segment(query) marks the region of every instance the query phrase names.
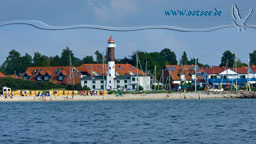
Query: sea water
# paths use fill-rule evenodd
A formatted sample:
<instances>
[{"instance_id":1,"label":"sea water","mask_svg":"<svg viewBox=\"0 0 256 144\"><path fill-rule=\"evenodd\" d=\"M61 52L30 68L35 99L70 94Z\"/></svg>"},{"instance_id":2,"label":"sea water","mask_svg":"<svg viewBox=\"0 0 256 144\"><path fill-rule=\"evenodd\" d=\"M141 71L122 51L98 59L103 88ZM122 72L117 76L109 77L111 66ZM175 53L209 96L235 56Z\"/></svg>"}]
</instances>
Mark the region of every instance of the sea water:
<instances>
[{"instance_id":1,"label":"sea water","mask_svg":"<svg viewBox=\"0 0 256 144\"><path fill-rule=\"evenodd\" d=\"M197 143L233 143L247 143L256 143L256 99L229 99L227 100L174 100L130 101L83 101L51 102L10 102L0 103L0 143Z\"/></svg>"}]
</instances>

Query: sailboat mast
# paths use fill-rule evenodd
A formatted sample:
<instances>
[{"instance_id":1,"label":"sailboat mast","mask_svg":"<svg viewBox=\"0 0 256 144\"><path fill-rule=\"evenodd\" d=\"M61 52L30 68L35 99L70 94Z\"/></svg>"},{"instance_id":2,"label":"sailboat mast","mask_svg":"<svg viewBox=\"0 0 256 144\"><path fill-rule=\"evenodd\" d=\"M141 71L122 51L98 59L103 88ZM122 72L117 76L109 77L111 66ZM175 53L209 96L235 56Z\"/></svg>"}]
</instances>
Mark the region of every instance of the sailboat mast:
<instances>
[{"instance_id":1,"label":"sailboat mast","mask_svg":"<svg viewBox=\"0 0 256 144\"><path fill-rule=\"evenodd\" d=\"M102 75L103 79L103 90L105 90L105 86L104 75L104 60L105 56L104 58L104 52L102 52L103 58L103 71Z\"/></svg>"},{"instance_id":2,"label":"sailboat mast","mask_svg":"<svg viewBox=\"0 0 256 144\"><path fill-rule=\"evenodd\" d=\"M154 77L155 85L154 89L156 90L156 66L155 64L154 73Z\"/></svg>"},{"instance_id":3,"label":"sailboat mast","mask_svg":"<svg viewBox=\"0 0 256 144\"><path fill-rule=\"evenodd\" d=\"M228 59L226 65L227 65L226 68L227 78L226 76L227 82L227 88L229 88L228 75Z\"/></svg>"},{"instance_id":4,"label":"sailboat mast","mask_svg":"<svg viewBox=\"0 0 256 144\"><path fill-rule=\"evenodd\" d=\"M138 52L136 52L136 65L137 69L136 69L137 83L137 89L139 92L139 84L138 71Z\"/></svg>"},{"instance_id":5,"label":"sailboat mast","mask_svg":"<svg viewBox=\"0 0 256 144\"><path fill-rule=\"evenodd\" d=\"M147 59L146 62L145 69L145 73L147 76Z\"/></svg>"},{"instance_id":6,"label":"sailboat mast","mask_svg":"<svg viewBox=\"0 0 256 144\"><path fill-rule=\"evenodd\" d=\"M72 69L71 67L72 67L71 53L71 52L70 50L69 59L69 68L70 72L69 79L69 84L72 85L72 80L75 86L75 83Z\"/></svg>"},{"instance_id":7,"label":"sailboat mast","mask_svg":"<svg viewBox=\"0 0 256 144\"><path fill-rule=\"evenodd\" d=\"M247 78L248 90L251 91L250 86L250 82L249 73L250 63L250 59L248 57L248 65Z\"/></svg>"},{"instance_id":8,"label":"sailboat mast","mask_svg":"<svg viewBox=\"0 0 256 144\"><path fill-rule=\"evenodd\" d=\"M196 75L197 77L196 73L197 75L196 70L196 66L197 62L195 57L195 93L197 91L197 87L196 82L197 82L197 78Z\"/></svg>"},{"instance_id":9,"label":"sailboat mast","mask_svg":"<svg viewBox=\"0 0 256 144\"><path fill-rule=\"evenodd\" d=\"M237 67L236 54L235 55L235 64L237 76L236 77L236 91L238 91L238 81L237 83L238 79L238 74Z\"/></svg>"}]
</instances>

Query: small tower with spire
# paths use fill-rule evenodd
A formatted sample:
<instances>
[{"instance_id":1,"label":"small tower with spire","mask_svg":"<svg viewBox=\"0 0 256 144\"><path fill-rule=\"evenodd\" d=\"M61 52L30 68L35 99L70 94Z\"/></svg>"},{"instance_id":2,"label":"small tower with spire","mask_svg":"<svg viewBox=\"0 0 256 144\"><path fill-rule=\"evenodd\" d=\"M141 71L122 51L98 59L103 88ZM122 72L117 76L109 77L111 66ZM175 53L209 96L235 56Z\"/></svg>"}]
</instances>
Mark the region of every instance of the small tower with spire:
<instances>
[{"instance_id":1,"label":"small tower with spire","mask_svg":"<svg viewBox=\"0 0 256 144\"><path fill-rule=\"evenodd\" d=\"M115 82L114 80L116 76L115 75L115 52L114 50L116 46L114 43L114 41L111 35L108 41L107 53L108 59L108 68L107 83L107 89L109 90L113 90L115 87Z\"/></svg>"}]
</instances>

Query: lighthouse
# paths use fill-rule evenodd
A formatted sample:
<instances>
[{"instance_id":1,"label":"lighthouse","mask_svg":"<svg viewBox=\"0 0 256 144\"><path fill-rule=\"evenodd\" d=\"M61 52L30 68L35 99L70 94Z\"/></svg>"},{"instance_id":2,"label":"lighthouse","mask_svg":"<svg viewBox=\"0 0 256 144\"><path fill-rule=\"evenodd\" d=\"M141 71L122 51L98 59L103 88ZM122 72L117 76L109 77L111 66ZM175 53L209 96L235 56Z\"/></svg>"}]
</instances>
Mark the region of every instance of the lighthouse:
<instances>
[{"instance_id":1,"label":"lighthouse","mask_svg":"<svg viewBox=\"0 0 256 144\"><path fill-rule=\"evenodd\" d=\"M115 52L114 50L116 46L114 43L114 41L112 37L111 35L108 41L107 53L108 59L108 68L107 83L107 89L109 90L113 90L115 87L115 80L114 82L115 76Z\"/></svg>"}]
</instances>

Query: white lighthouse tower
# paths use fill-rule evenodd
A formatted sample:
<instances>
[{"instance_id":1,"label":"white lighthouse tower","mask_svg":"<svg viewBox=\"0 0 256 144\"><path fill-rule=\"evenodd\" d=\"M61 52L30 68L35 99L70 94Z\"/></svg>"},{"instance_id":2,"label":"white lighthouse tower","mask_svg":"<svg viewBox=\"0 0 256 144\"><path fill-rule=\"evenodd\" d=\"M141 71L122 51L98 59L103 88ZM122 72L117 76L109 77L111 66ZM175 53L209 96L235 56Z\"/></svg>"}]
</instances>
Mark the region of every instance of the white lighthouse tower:
<instances>
[{"instance_id":1,"label":"white lighthouse tower","mask_svg":"<svg viewBox=\"0 0 256 144\"><path fill-rule=\"evenodd\" d=\"M115 76L115 56L114 52L115 52L114 50L116 46L114 43L114 39L113 41L112 37L111 35L108 41L108 47L107 51L108 59L108 68L107 83L107 89L109 90L113 90L115 87L115 80L114 82Z\"/></svg>"}]
</instances>

